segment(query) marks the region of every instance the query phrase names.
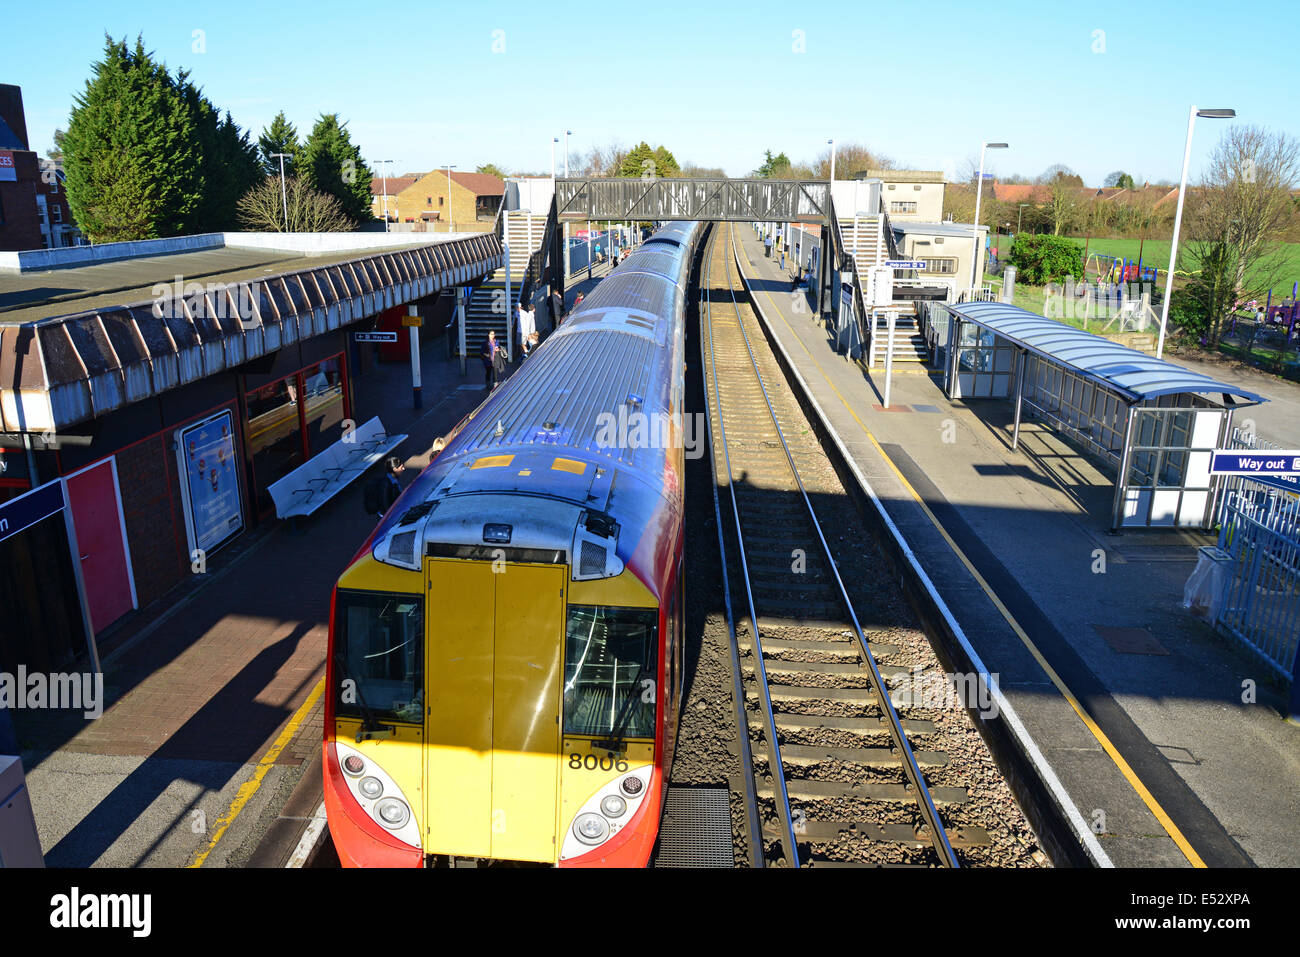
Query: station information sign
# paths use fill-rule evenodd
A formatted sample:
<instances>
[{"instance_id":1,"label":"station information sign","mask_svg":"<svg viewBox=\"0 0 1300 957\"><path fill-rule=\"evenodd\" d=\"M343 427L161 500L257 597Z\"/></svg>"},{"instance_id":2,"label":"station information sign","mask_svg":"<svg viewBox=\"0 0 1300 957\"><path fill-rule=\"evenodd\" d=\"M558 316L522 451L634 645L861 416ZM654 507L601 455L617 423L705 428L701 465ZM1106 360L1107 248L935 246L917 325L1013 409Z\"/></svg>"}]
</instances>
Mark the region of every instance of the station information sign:
<instances>
[{"instance_id":1,"label":"station information sign","mask_svg":"<svg viewBox=\"0 0 1300 957\"><path fill-rule=\"evenodd\" d=\"M354 340L358 342L369 343L396 343L398 339L398 333L395 331L359 331L354 333Z\"/></svg>"}]
</instances>

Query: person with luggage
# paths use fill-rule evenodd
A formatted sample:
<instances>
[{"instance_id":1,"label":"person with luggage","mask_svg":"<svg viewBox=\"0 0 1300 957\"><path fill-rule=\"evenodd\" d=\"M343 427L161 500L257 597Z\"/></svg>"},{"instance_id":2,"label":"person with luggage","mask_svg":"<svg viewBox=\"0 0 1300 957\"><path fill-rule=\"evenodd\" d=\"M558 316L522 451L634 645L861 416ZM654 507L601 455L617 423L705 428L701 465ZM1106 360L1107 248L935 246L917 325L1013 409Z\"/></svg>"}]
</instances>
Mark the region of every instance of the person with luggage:
<instances>
[{"instance_id":1,"label":"person with luggage","mask_svg":"<svg viewBox=\"0 0 1300 957\"><path fill-rule=\"evenodd\" d=\"M485 388L491 390L497 387L504 362L504 351L496 339L495 330L489 330L480 351L480 357L485 369Z\"/></svg>"}]
</instances>

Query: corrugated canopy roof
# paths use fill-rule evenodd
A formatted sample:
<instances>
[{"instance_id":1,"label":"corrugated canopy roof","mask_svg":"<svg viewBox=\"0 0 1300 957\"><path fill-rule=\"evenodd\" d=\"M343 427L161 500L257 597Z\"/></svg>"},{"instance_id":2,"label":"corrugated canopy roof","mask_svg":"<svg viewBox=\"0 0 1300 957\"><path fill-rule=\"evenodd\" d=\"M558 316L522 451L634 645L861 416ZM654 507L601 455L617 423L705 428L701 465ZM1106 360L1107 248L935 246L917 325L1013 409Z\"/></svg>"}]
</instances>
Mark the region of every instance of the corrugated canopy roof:
<instances>
[{"instance_id":1,"label":"corrugated canopy roof","mask_svg":"<svg viewBox=\"0 0 1300 957\"><path fill-rule=\"evenodd\" d=\"M973 322L1018 345L1107 385L1133 401L1179 394L1224 394L1254 404L1266 401L1263 397L1203 374L1124 346L1105 338L1009 304L984 302L949 305L949 309L960 318Z\"/></svg>"}]
</instances>

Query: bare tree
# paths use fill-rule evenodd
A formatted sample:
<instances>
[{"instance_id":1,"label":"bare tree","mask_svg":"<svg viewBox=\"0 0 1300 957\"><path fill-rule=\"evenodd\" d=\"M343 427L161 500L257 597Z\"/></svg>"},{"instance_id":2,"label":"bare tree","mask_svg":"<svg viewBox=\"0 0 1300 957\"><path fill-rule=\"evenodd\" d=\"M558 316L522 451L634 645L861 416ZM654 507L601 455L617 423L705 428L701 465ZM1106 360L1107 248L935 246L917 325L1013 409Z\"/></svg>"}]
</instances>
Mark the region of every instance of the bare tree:
<instances>
[{"instance_id":1,"label":"bare tree","mask_svg":"<svg viewBox=\"0 0 1300 957\"><path fill-rule=\"evenodd\" d=\"M837 179L848 179L858 172L877 169L883 170L896 168L894 160L859 143L845 143L835 145L836 175ZM830 161L831 153L829 147L820 153L817 160L812 167L814 178L825 179L830 176Z\"/></svg>"},{"instance_id":2,"label":"bare tree","mask_svg":"<svg viewBox=\"0 0 1300 957\"><path fill-rule=\"evenodd\" d=\"M345 215L336 199L312 188L297 176L286 179L284 191L287 196L288 228L289 232L331 232L351 230L355 224ZM240 222L253 231L278 232L285 230L285 208L279 177L268 177L248 191L238 202L237 211Z\"/></svg>"},{"instance_id":3,"label":"bare tree","mask_svg":"<svg viewBox=\"0 0 1300 957\"><path fill-rule=\"evenodd\" d=\"M1286 251L1281 241L1294 213L1290 193L1300 175L1300 144L1294 138L1254 126L1232 126L1223 134L1209 160L1202 186L1188 195L1187 223L1189 260L1199 273L1187 287L1206 318L1206 340L1212 346L1218 343L1224 325L1239 301L1261 295L1281 280Z\"/></svg>"},{"instance_id":4,"label":"bare tree","mask_svg":"<svg viewBox=\"0 0 1300 957\"><path fill-rule=\"evenodd\" d=\"M604 147L592 146L583 157L576 154L571 155L571 170L576 169L581 170L581 175L589 177L615 177L629 152L617 140Z\"/></svg>"}]
</instances>

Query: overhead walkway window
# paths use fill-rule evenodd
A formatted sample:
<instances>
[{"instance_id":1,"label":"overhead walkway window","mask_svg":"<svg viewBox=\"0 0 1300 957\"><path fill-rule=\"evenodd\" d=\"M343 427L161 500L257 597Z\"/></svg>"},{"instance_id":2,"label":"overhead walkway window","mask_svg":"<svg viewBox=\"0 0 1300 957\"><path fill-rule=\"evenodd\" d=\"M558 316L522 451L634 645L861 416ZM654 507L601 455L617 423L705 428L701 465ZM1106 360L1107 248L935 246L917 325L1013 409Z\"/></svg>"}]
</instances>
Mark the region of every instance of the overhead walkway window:
<instances>
[{"instance_id":1,"label":"overhead walkway window","mask_svg":"<svg viewBox=\"0 0 1300 957\"><path fill-rule=\"evenodd\" d=\"M1004 303L943 304L950 321L932 326L944 334L942 353L945 368L944 389L949 398L1004 398L1015 402L1012 447L1017 448L1022 415L1025 409L1102 462L1116 476L1111 528L1167 526L1211 527L1221 482L1210 474L1211 455L1230 433L1234 410L1264 401L1260 396L1065 324Z\"/></svg>"}]
</instances>

